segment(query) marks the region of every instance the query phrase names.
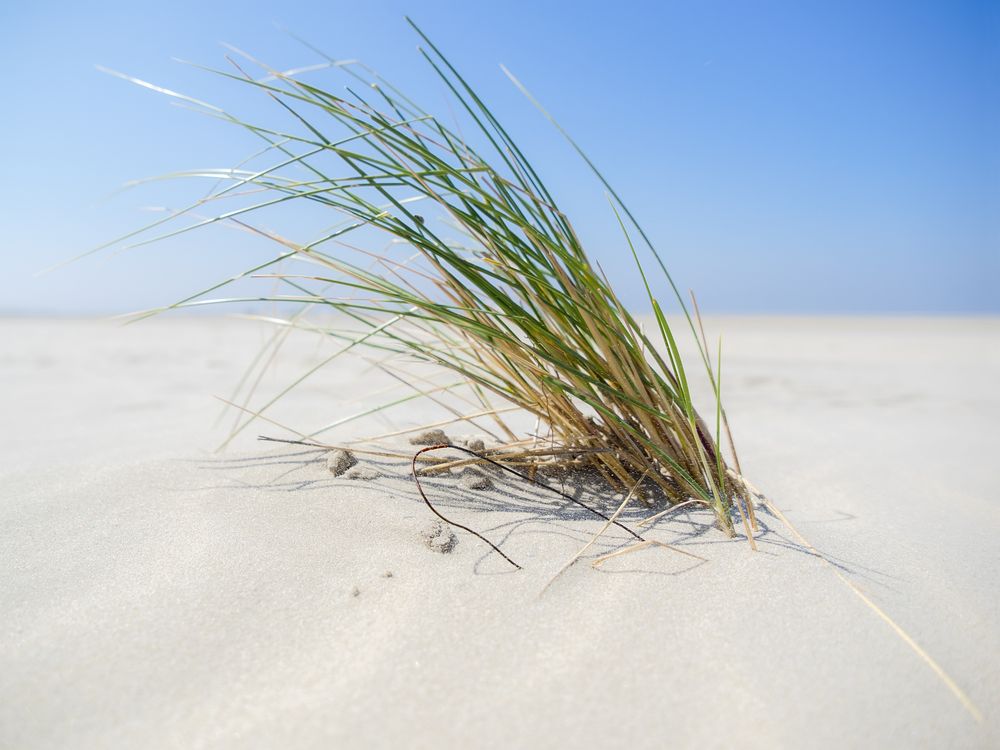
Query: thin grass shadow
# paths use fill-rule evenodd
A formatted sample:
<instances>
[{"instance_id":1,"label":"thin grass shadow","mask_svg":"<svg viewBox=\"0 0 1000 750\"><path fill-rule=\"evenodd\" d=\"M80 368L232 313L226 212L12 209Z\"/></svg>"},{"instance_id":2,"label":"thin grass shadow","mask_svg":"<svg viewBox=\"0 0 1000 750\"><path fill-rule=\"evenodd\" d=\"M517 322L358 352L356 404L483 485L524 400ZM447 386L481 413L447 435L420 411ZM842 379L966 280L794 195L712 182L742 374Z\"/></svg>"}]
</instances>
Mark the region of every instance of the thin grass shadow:
<instances>
[{"instance_id":1,"label":"thin grass shadow","mask_svg":"<svg viewBox=\"0 0 1000 750\"><path fill-rule=\"evenodd\" d=\"M590 472L560 472L544 477L573 501L489 466L479 468L490 477L491 490L470 490L461 486L455 474L420 478L434 504L454 514L500 547L531 537L542 539L554 537L583 545L590 540L601 522L594 514L595 509L605 514L613 512L625 497L623 492L610 490L601 477ZM354 488L366 480L335 477L326 472L324 450L310 449L246 456L194 460L203 470L229 477L231 483L217 487L292 494L330 492ZM713 512L699 507L686 507L658 519L640 533L676 547L711 548L716 545L745 544L744 538L731 539L720 532ZM760 553L768 556L791 552L814 558L824 558L839 570L885 588L891 575L819 550L815 553L791 538L774 516L763 507L757 511L759 530L755 537ZM397 459L365 458L365 465L380 473L373 483L418 503L421 499L405 463ZM639 531L638 523L669 506L653 489L648 493L649 507L636 503L617 516L623 525ZM625 548L636 540L620 529L610 528L596 545L594 556ZM705 563L695 562L675 571L597 568L608 575L635 573L677 576L695 570ZM494 552L487 548L472 567L476 575L497 575L517 572L486 569ZM236 475L252 471L254 479ZM479 526L476 519L493 521ZM595 522L592 530L582 522ZM838 522L853 520L841 517Z\"/></svg>"}]
</instances>

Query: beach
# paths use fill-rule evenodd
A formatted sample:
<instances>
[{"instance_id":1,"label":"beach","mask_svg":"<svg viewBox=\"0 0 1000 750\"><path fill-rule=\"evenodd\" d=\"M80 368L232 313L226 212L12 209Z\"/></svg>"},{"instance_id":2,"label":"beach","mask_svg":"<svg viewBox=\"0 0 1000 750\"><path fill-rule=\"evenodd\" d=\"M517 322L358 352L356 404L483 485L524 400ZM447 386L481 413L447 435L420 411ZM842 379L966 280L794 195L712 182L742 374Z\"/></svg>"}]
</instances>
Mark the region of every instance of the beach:
<instances>
[{"instance_id":1,"label":"beach","mask_svg":"<svg viewBox=\"0 0 1000 750\"><path fill-rule=\"evenodd\" d=\"M745 473L802 536L762 507L756 552L744 538L726 539L705 510L685 508L653 525L647 536L670 545L623 554L593 569L593 558L627 547L629 536L613 526L574 566L551 580L605 523L583 509L510 477L495 476L492 489L464 490L452 476L426 482L441 512L489 537L524 568L517 571L479 540L458 530L451 552L432 550L425 537L435 518L420 499L405 460L359 456L374 478L333 477L320 450L257 441L257 436L289 437L280 424L310 431L383 402L393 381L362 358L341 359L307 379L219 452L236 416L222 404L274 329L258 321L203 316L154 319L127 326L100 319L2 318L0 459L0 748L182 747L925 747L984 748L1000 746L1000 513L996 427L1000 418L1000 318L722 317L705 319L711 336L723 335L722 391ZM323 438L342 441L410 428L443 418L434 403L417 399L332 429ZM292 340L258 387L258 404L326 357L332 344L303 335ZM580 498L613 512L617 503L584 486ZM631 528L653 512L633 505L622 517ZM384 440L398 452L415 451L402 435ZM448 435L475 434L475 426L445 425Z\"/></svg>"}]
</instances>

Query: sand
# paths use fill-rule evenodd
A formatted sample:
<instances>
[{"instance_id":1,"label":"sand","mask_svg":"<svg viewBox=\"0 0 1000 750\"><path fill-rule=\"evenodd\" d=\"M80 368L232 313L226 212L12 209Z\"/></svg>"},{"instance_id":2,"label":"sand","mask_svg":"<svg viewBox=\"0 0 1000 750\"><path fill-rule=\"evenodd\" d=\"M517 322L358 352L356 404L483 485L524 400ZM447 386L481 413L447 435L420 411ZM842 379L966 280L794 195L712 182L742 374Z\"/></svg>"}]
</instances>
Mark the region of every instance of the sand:
<instances>
[{"instance_id":1,"label":"sand","mask_svg":"<svg viewBox=\"0 0 1000 750\"><path fill-rule=\"evenodd\" d=\"M254 322L174 317L125 328L99 321L3 319L0 370L0 746L13 748L198 747L998 747L1000 741L1000 519L996 426L1000 415L1000 320L718 318L709 327L725 335L724 389L745 470L818 550L925 649L973 704L970 711L910 645L776 519L764 513L759 553L721 536L704 512L677 513L649 533L707 561L659 548L617 557L595 571L585 559L541 590L603 522L541 493L494 477L494 490L461 489L456 477L427 483L441 511L489 536L525 569L517 572L482 543L461 531L451 552L430 549L425 536L433 519L399 463L362 461L380 475L370 480L332 476L321 453L255 442L256 433L283 434L270 424L248 430L223 454L212 453L226 425L213 427L219 405L268 331ZM365 407L364 392L385 385L366 363L355 360L319 374L275 409L275 419L310 428ZM343 439L426 423L439 415L431 406L410 403L385 418L366 418L329 434ZM327 351L302 340L261 385L271 392ZM625 545L617 529L588 552L589 558Z\"/></svg>"}]
</instances>

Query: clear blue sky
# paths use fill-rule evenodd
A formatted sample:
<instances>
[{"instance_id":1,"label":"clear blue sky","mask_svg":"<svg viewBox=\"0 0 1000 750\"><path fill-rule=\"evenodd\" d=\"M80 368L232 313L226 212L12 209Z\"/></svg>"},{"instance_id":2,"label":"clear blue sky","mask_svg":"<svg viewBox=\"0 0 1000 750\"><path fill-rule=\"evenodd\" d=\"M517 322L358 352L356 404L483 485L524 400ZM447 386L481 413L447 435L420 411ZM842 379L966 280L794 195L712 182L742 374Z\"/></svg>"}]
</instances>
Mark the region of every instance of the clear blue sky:
<instances>
[{"instance_id":1,"label":"clear blue sky","mask_svg":"<svg viewBox=\"0 0 1000 750\"><path fill-rule=\"evenodd\" d=\"M167 99L96 71L96 63L249 112L272 106L174 61L173 57L222 66L224 40L285 69L318 59L276 28L280 25L302 34L337 58L361 58L433 108L447 109L440 86L422 62L403 14L414 16L491 103L540 170L596 256L641 308L638 281L616 263L624 248L599 184L497 68L503 62L525 82L600 165L661 247L679 284L696 289L705 307L716 312L789 313L1000 313L1000 5L996 2L502 2L338 2L42 2L3 4L0 13L0 58L5 74L0 140L4 145L0 209L3 229L0 311L114 313L164 303L245 266L259 252L234 232L209 234L87 260L41 279L31 273L147 220L144 205L177 205L184 189L160 185L107 197L128 179L187 168L232 166L256 147L244 135L168 103Z\"/></svg>"}]
</instances>

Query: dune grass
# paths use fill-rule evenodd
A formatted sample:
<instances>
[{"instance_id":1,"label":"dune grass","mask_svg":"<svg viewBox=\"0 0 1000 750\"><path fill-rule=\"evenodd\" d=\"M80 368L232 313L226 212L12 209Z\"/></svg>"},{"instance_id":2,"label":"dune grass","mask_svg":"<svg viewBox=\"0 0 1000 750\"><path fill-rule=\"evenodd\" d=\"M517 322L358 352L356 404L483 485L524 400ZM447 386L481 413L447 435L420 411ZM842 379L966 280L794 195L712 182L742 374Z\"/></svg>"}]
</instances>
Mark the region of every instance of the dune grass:
<instances>
[{"instance_id":1,"label":"dune grass","mask_svg":"<svg viewBox=\"0 0 1000 750\"><path fill-rule=\"evenodd\" d=\"M621 226L621 249L641 273L655 322L648 331L616 295L601 268L588 257L570 221L533 167L493 113L431 41L414 25L425 46L420 52L447 89L472 136L430 114L366 66L332 60L297 71L278 72L242 53L232 69L211 71L272 100L287 118L287 128L270 127L245 121L216 107L131 78L261 138L266 167L198 171L179 175L216 178L220 185L203 199L121 239L139 245L221 222L271 238L281 248L275 257L165 309L233 300L207 297L232 281L263 277L270 291L256 298L302 305L301 310L281 321L287 327L308 328L344 341L339 353L366 347L387 356L432 363L454 374L456 383L441 387L413 385L413 397L436 398L435 393L461 385L473 407L465 416L493 418L506 444L490 452L493 459L527 465L586 465L598 471L613 487L631 492L641 478L671 503L698 502L714 510L721 528L732 535L737 514L752 540L753 510L721 405L721 347L711 352L695 306L689 309L652 244L613 189L587 159L610 196L609 218ZM683 314L716 398L706 421L695 408L687 368L641 256L649 257ZM304 245L252 224L254 214L292 201L340 216L341 223ZM353 82L341 96L309 81L319 68L340 69ZM511 406L535 416L539 425L534 436L516 435L501 416ZM249 203L177 227L172 223L234 196L252 197ZM311 310L333 311L350 326L309 320ZM386 250L370 250L376 230L392 241ZM256 418L282 394L250 411ZM722 454L723 433L729 437L730 461Z\"/></svg>"}]
</instances>

